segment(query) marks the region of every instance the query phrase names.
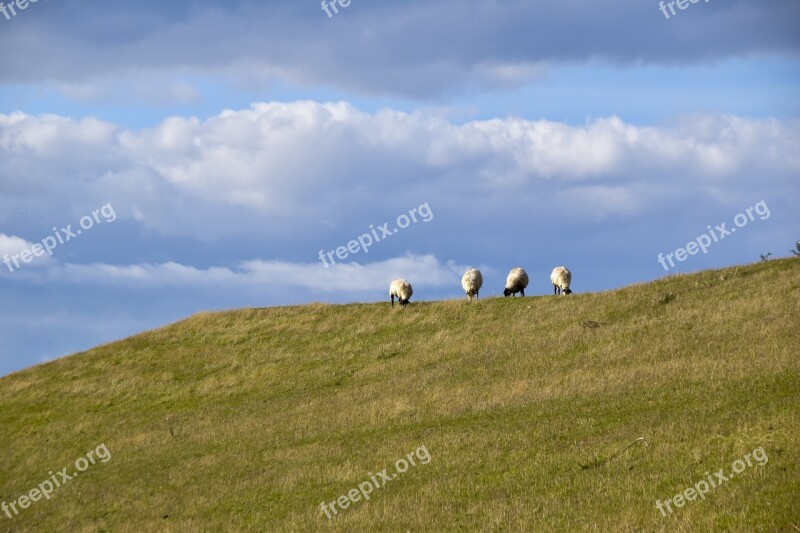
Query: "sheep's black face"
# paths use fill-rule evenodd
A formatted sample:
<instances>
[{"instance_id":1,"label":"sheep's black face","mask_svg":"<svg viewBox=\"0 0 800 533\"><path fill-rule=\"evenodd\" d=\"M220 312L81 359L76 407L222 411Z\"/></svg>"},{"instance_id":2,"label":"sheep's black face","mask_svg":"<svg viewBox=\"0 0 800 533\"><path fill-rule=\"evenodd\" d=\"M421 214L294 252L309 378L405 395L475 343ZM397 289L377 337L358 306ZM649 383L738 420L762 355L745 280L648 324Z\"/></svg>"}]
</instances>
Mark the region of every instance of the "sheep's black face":
<instances>
[{"instance_id":1,"label":"sheep's black face","mask_svg":"<svg viewBox=\"0 0 800 533\"><path fill-rule=\"evenodd\" d=\"M403 306L407 306L409 304L409 300L399 300L400 305Z\"/></svg>"},{"instance_id":2,"label":"sheep's black face","mask_svg":"<svg viewBox=\"0 0 800 533\"><path fill-rule=\"evenodd\" d=\"M512 295L512 293L510 289L506 288L505 290L504 288L504 293L503 293L505 297Z\"/></svg>"},{"instance_id":3,"label":"sheep's black face","mask_svg":"<svg viewBox=\"0 0 800 533\"><path fill-rule=\"evenodd\" d=\"M568 295L573 293L572 292L569 288L565 290L564 293L564 294Z\"/></svg>"}]
</instances>

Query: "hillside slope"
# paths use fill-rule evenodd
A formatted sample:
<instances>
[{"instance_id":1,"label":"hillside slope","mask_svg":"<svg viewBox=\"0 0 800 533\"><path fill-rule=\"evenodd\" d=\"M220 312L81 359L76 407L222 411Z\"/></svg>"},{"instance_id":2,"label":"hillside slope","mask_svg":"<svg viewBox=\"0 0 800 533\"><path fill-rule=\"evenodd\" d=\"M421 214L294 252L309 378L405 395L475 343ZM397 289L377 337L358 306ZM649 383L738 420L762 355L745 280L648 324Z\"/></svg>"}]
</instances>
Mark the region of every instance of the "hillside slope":
<instances>
[{"instance_id":1,"label":"hillside slope","mask_svg":"<svg viewBox=\"0 0 800 533\"><path fill-rule=\"evenodd\" d=\"M0 503L17 501L18 514L0 512L0 531L69 530L357 530L547 529L572 530L749 529L792 531L800 527L800 331L800 260L786 259L665 279L609 292L565 297L487 298L470 306L466 301L414 302L406 309L380 304L314 305L208 313L0 379ZM79 475L20 511L19 498L64 468L76 472L75 461L104 444L111 458L88 465ZM730 475L746 454L749 465L693 502L671 503L672 513L657 511L656 500L668 500L723 468ZM361 484L369 501L342 502L329 520L319 503L335 501ZM416 466L395 465L416 450ZM368 493L364 481L386 484ZM385 468L390 481L376 475Z\"/></svg>"}]
</instances>

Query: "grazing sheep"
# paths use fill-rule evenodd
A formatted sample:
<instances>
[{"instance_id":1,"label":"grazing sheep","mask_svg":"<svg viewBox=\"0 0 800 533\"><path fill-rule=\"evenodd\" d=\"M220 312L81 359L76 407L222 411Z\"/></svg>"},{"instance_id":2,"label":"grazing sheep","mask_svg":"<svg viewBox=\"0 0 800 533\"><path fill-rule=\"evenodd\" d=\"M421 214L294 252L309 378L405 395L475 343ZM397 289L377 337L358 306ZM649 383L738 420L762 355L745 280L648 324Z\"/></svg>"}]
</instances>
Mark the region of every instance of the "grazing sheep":
<instances>
[{"instance_id":1,"label":"grazing sheep","mask_svg":"<svg viewBox=\"0 0 800 533\"><path fill-rule=\"evenodd\" d=\"M390 290L389 292L392 305L394 307L394 298L397 297L401 306L408 305L410 297L412 296L413 292L412 285L407 281L399 278L392 281L390 285Z\"/></svg>"},{"instance_id":2,"label":"grazing sheep","mask_svg":"<svg viewBox=\"0 0 800 533\"><path fill-rule=\"evenodd\" d=\"M529 282L529 277L523 268L513 268L508 275L506 285L504 291L504 296L509 296L510 295L515 296L518 291L524 298L524 290L527 286Z\"/></svg>"},{"instance_id":3,"label":"grazing sheep","mask_svg":"<svg viewBox=\"0 0 800 533\"><path fill-rule=\"evenodd\" d=\"M477 300L479 291L482 285L483 281L481 272L477 269L469 269L463 276L461 281L462 287L470 301L472 301L474 295Z\"/></svg>"},{"instance_id":4,"label":"grazing sheep","mask_svg":"<svg viewBox=\"0 0 800 533\"><path fill-rule=\"evenodd\" d=\"M567 296L573 292L570 290L571 276L571 272L565 267L561 266L556 268L552 271L550 279L554 286L554 294L557 295L562 293Z\"/></svg>"}]
</instances>

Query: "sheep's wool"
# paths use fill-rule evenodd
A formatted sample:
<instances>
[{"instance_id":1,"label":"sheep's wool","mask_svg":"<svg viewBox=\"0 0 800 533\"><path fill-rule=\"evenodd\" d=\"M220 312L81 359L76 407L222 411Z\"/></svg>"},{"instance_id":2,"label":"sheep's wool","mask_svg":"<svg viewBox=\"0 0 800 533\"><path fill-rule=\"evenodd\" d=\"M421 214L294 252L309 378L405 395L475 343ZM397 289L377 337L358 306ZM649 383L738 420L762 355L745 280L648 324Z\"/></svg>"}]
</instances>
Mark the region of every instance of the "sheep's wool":
<instances>
[{"instance_id":1,"label":"sheep's wool","mask_svg":"<svg viewBox=\"0 0 800 533\"><path fill-rule=\"evenodd\" d=\"M565 267L562 266L554 268L551 274L551 280L553 284L563 290L568 290L571 282L571 272Z\"/></svg>"},{"instance_id":2,"label":"sheep's wool","mask_svg":"<svg viewBox=\"0 0 800 533\"><path fill-rule=\"evenodd\" d=\"M529 277L523 268L515 268L510 271L507 278L506 289L507 289L514 293L520 292L526 288L529 282Z\"/></svg>"},{"instance_id":3,"label":"sheep's wool","mask_svg":"<svg viewBox=\"0 0 800 533\"><path fill-rule=\"evenodd\" d=\"M477 294L482 285L483 281L481 272L476 269L469 269L463 276L461 281L464 292L471 297L472 295Z\"/></svg>"},{"instance_id":4,"label":"sheep's wool","mask_svg":"<svg viewBox=\"0 0 800 533\"><path fill-rule=\"evenodd\" d=\"M394 296L403 301L408 301L413 294L413 290L411 284L407 281L403 279L396 279L391 282L390 287L389 296Z\"/></svg>"}]
</instances>

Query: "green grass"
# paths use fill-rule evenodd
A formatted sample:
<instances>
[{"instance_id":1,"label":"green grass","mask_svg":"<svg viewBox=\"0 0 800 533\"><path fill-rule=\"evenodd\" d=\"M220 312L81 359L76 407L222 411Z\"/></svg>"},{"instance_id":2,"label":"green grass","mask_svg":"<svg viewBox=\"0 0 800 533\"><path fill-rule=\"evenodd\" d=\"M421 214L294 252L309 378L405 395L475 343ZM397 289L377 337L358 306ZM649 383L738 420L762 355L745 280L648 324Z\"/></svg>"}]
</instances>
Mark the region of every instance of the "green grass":
<instances>
[{"instance_id":1,"label":"green grass","mask_svg":"<svg viewBox=\"0 0 800 533\"><path fill-rule=\"evenodd\" d=\"M313 305L200 314L178 323L27 370L0 379L0 501L11 502L103 442L113 458L97 465L11 519L0 513L0 531L112 530L116 531L271 530L735 530L796 531L800 526L800 259L787 259L663 279L608 292L565 297L487 298L470 305L465 301L413 302L407 309L381 304ZM423 444L432 461L418 465L329 521L318 508L353 488ZM769 463L753 467L664 518L654 505L689 487L761 446Z\"/></svg>"}]
</instances>

